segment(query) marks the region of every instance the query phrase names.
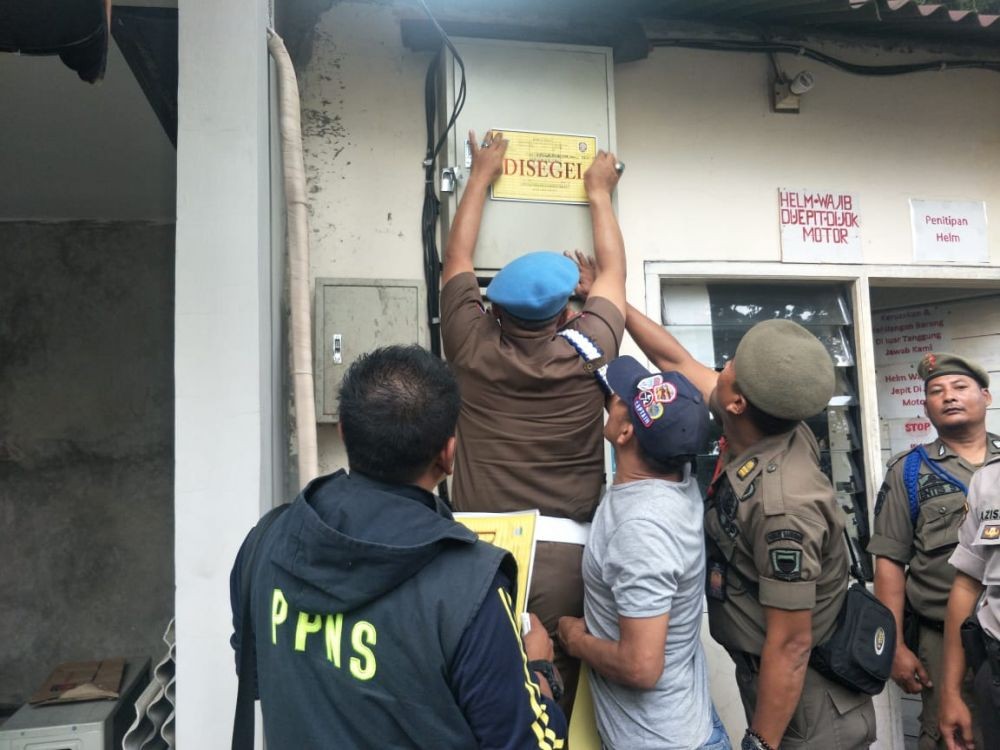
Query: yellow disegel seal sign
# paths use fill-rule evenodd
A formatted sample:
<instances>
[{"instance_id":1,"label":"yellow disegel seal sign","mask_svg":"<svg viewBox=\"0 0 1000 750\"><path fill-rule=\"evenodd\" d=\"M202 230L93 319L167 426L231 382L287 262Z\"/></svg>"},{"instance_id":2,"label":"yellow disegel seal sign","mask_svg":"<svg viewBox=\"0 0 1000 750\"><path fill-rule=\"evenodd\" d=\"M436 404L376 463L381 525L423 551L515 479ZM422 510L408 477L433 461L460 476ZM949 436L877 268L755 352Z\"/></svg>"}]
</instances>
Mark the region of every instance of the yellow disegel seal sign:
<instances>
[{"instance_id":1,"label":"yellow disegel seal sign","mask_svg":"<svg viewBox=\"0 0 1000 750\"><path fill-rule=\"evenodd\" d=\"M593 136L502 130L503 136L509 143L503 162L502 174L491 187L491 198L499 200L580 204L588 202L582 177L596 156L598 140Z\"/></svg>"}]
</instances>

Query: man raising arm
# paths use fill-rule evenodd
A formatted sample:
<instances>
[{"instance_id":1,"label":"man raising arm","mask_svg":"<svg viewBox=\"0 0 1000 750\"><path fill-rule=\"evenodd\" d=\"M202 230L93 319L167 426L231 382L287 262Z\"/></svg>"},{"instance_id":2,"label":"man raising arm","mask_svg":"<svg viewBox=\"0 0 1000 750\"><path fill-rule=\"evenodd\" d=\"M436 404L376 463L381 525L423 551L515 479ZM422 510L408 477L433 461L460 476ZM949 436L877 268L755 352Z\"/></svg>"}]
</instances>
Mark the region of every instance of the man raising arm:
<instances>
[{"instance_id":1,"label":"man raising arm","mask_svg":"<svg viewBox=\"0 0 1000 750\"><path fill-rule=\"evenodd\" d=\"M606 363L616 356L624 329L624 291L625 263L623 241L613 210L612 195L619 179L614 155L600 151L584 176L596 255L594 291L578 315L567 306L578 277L576 266L557 252L532 252L510 261L495 275L486 291L493 309L486 308L474 270L474 254L490 184L500 175L507 144L501 133L489 132L481 145L470 131L472 168L445 247L441 297L443 349L458 378L463 400L458 425L459 436L452 495L457 511L504 512L537 509L541 514L536 529L538 538L528 608L537 613L553 635L559 616L583 614L583 590L579 569L588 528L605 479L601 435L605 395L600 377ZM578 663L557 647L555 657L567 687L561 705L570 708L575 691Z\"/></svg>"},{"instance_id":2,"label":"man raising arm","mask_svg":"<svg viewBox=\"0 0 1000 750\"><path fill-rule=\"evenodd\" d=\"M599 732L605 747L616 750L647 748L687 750L694 748L729 749L729 742L712 707L700 634L705 563L701 494L691 473L691 458L704 448L710 421L704 399L688 380L676 372L650 373L630 356L612 361L607 374L613 393L604 437L614 446L617 464L613 483L598 508L583 560L586 620L566 616L559 621L559 638L571 655L578 656L593 668L591 684Z\"/></svg>"}]
</instances>

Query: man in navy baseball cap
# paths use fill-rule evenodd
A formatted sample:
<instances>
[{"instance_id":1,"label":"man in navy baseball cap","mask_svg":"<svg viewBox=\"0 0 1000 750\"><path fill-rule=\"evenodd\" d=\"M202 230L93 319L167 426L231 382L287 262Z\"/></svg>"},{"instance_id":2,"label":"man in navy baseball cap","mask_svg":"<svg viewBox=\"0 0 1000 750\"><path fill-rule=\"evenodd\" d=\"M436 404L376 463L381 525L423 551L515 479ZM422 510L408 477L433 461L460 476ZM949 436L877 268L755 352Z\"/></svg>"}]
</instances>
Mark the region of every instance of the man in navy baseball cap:
<instances>
[{"instance_id":1,"label":"man in navy baseball cap","mask_svg":"<svg viewBox=\"0 0 1000 750\"><path fill-rule=\"evenodd\" d=\"M665 463L678 458L688 460L705 447L710 421L703 395L679 372L665 372L651 373L632 357L626 355L615 359L608 367L606 375L610 388L621 404L614 402L609 413L608 423L612 429L620 429L621 425L612 425L613 414L625 407L634 431L634 436L643 458Z\"/></svg>"}]
</instances>

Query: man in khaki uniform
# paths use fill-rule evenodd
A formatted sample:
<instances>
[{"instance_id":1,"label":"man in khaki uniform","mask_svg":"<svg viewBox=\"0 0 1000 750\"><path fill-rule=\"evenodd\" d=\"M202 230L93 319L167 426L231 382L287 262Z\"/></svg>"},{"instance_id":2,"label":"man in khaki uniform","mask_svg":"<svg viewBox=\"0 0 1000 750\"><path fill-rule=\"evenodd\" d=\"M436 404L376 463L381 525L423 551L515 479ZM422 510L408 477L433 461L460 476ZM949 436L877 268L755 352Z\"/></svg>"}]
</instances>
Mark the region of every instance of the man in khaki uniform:
<instances>
[{"instance_id":1,"label":"man in khaki uniform","mask_svg":"<svg viewBox=\"0 0 1000 750\"><path fill-rule=\"evenodd\" d=\"M906 693L922 693L921 727L918 750L946 748L938 727L939 694L934 685L940 681L945 611L955 572L947 557L958 541L958 530L966 514L966 489L974 472L989 456L1000 454L1000 437L988 434L985 426L986 408L991 402L988 373L977 363L949 353L928 353L918 364L917 371L925 385L925 411L939 437L934 441L892 457L874 509L874 532L867 550L876 556L875 594L893 613L897 622L897 645L891 677ZM965 682L967 691L971 688L971 678Z\"/></svg>"},{"instance_id":2,"label":"man in khaki uniform","mask_svg":"<svg viewBox=\"0 0 1000 750\"><path fill-rule=\"evenodd\" d=\"M709 557L706 590L712 636L726 648L737 664L736 675L749 726L741 748L808 748L818 750L852 750L868 746L875 738L875 718L871 698L834 683L809 666L811 648L832 636L848 585L849 566L844 534L844 518L829 480L819 469L819 447L803 421L824 409L834 390L833 364L823 345L805 329L791 321L773 320L756 325L742 338L734 357L719 374L698 362L663 328L629 306L626 327L657 368L680 370L707 395L714 414L722 423L726 440L708 499L705 523Z\"/></svg>"}]
</instances>

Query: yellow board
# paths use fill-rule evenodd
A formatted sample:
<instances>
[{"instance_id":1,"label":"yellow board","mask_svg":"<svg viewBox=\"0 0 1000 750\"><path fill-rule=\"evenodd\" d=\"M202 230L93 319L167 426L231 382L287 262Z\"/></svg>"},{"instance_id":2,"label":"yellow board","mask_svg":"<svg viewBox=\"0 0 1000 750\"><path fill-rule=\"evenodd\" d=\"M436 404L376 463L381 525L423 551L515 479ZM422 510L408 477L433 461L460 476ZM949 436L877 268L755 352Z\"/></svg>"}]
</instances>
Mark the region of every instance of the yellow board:
<instances>
[{"instance_id":1,"label":"yellow board","mask_svg":"<svg viewBox=\"0 0 1000 750\"><path fill-rule=\"evenodd\" d=\"M510 142L504 158L502 174L493 185L491 195L493 199L556 203L587 203L583 175L596 156L597 137L504 130L503 135Z\"/></svg>"},{"instance_id":2,"label":"yellow board","mask_svg":"<svg viewBox=\"0 0 1000 750\"><path fill-rule=\"evenodd\" d=\"M602 744L597 728L592 695L589 680L590 668L582 664L569 729L569 749L574 750L601 750Z\"/></svg>"},{"instance_id":3,"label":"yellow board","mask_svg":"<svg viewBox=\"0 0 1000 750\"><path fill-rule=\"evenodd\" d=\"M454 518L478 535L481 540L502 548L510 552L516 561L518 570L516 612L517 616L524 614L535 551L535 527L539 512L535 510L506 513L455 513Z\"/></svg>"}]
</instances>

